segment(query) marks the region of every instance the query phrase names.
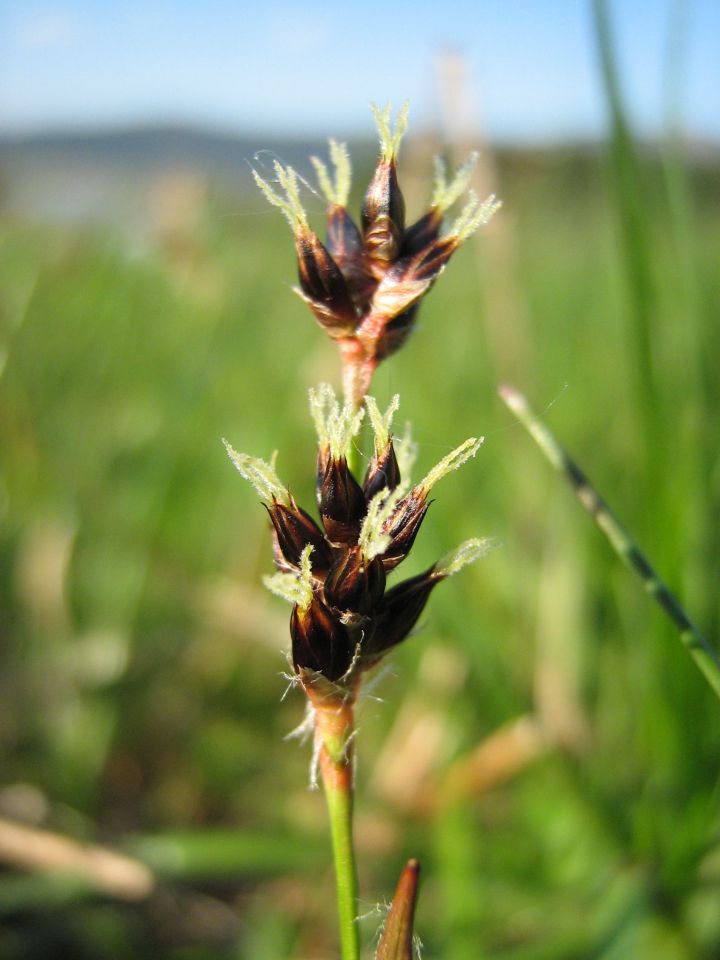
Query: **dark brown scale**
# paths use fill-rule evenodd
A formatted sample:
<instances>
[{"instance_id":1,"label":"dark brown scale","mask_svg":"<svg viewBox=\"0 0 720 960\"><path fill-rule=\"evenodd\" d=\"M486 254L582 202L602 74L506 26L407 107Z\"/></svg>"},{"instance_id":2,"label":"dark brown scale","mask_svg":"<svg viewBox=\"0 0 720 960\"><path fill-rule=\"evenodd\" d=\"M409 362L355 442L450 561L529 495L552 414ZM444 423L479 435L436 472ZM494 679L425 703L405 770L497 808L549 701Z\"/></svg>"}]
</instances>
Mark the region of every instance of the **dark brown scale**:
<instances>
[{"instance_id":1,"label":"dark brown scale","mask_svg":"<svg viewBox=\"0 0 720 960\"><path fill-rule=\"evenodd\" d=\"M422 492L414 489L399 502L391 518L385 526L385 531L391 539L390 544L382 556L383 563L387 571L394 569L409 553L429 507L430 503Z\"/></svg>"},{"instance_id":2,"label":"dark brown scale","mask_svg":"<svg viewBox=\"0 0 720 960\"><path fill-rule=\"evenodd\" d=\"M323 482L330 456L328 445L321 445L318 450L318 454L316 463L315 484L316 501L319 507L323 494Z\"/></svg>"},{"instance_id":3,"label":"dark brown scale","mask_svg":"<svg viewBox=\"0 0 720 960\"><path fill-rule=\"evenodd\" d=\"M324 583L324 593L327 604L342 611L366 615L370 613L382 598L386 580L384 567L381 559L377 556L368 562L358 546L342 551L330 569Z\"/></svg>"},{"instance_id":4,"label":"dark brown scale","mask_svg":"<svg viewBox=\"0 0 720 960\"><path fill-rule=\"evenodd\" d=\"M305 231L296 235L295 243L298 262L298 275L302 292L320 308L314 311L322 325L350 333L354 330L357 319L357 312L346 281L340 269L328 251L316 235L310 231Z\"/></svg>"},{"instance_id":5,"label":"dark brown scale","mask_svg":"<svg viewBox=\"0 0 720 960\"><path fill-rule=\"evenodd\" d=\"M396 163L380 160L366 192L362 209L363 238L367 254L371 259L390 262L397 258L401 245L405 222L405 204L403 195L398 182Z\"/></svg>"},{"instance_id":6,"label":"dark brown scale","mask_svg":"<svg viewBox=\"0 0 720 960\"><path fill-rule=\"evenodd\" d=\"M267 508L274 530L276 547L282 562L278 562L279 566L299 567L301 554L308 544L312 544L311 565L313 572L318 576L323 576L328 570L331 560L331 552L322 532L312 517L298 506L291 495L289 507L274 500Z\"/></svg>"},{"instance_id":7,"label":"dark brown scale","mask_svg":"<svg viewBox=\"0 0 720 960\"><path fill-rule=\"evenodd\" d=\"M416 302L407 310L389 320L385 325L380 336L375 343L374 356L377 361L381 361L396 352L405 342L415 326L415 320L420 302Z\"/></svg>"},{"instance_id":8,"label":"dark brown scale","mask_svg":"<svg viewBox=\"0 0 720 960\"><path fill-rule=\"evenodd\" d=\"M321 518L326 535L332 543L349 545L357 543L361 525L367 509L366 501L362 489L351 473L344 457L337 459L329 456L320 486L319 507Z\"/></svg>"},{"instance_id":9,"label":"dark brown scale","mask_svg":"<svg viewBox=\"0 0 720 960\"><path fill-rule=\"evenodd\" d=\"M430 279L435 280L459 245L457 239L453 237L435 239L427 248L409 262L407 276L417 280Z\"/></svg>"},{"instance_id":10,"label":"dark brown scale","mask_svg":"<svg viewBox=\"0 0 720 960\"><path fill-rule=\"evenodd\" d=\"M362 259L363 253L363 245L362 236L359 229L345 207L334 204L328 208L327 233L327 247L335 261L345 275L345 264L349 262Z\"/></svg>"},{"instance_id":11,"label":"dark brown scale","mask_svg":"<svg viewBox=\"0 0 720 960\"><path fill-rule=\"evenodd\" d=\"M348 669L354 654L354 647L347 630L343 625L321 601L315 598L304 612L296 603L292 611L290 625L293 664L296 672L303 668L320 673L331 681L338 681Z\"/></svg>"},{"instance_id":12,"label":"dark brown scale","mask_svg":"<svg viewBox=\"0 0 720 960\"><path fill-rule=\"evenodd\" d=\"M363 485L363 490L365 497L368 502L380 491L384 489L394 490L401 481L400 472L394 449L392 438L390 438L385 448L380 455L374 454L368 467Z\"/></svg>"},{"instance_id":13,"label":"dark brown scale","mask_svg":"<svg viewBox=\"0 0 720 960\"><path fill-rule=\"evenodd\" d=\"M364 245L360 231L346 209L334 204L328 211L327 247L341 271L345 280L359 316L365 312L378 282L369 271L366 263Z\"/></svg>"},{"instance_id":14,"label":"dark brown scale","mask_svg":"<svg viewBox=\"0 0 720 960\"><path fill-rule=\"evenodd\" d=\"M442 223L442 213L436 208L431 208L428 212L407 229L404 234L400 253L401 257L412 256L418 254L426 247L437 239Z\"/></svg>"},{"instance_id":15,"label":"dark brown scale","mask_svg":"<svg viewBox=\"0 0 720 960\"><path fill-rule=\"evenodd\" d=\"M386 593L376 612L374 632L363 645L363 658L373 658L383 654L392 647L403 641L413 629L423 611L432 590L444 578L436 574L433 566L424 572L397 585Z\"/></svg>"}]
</instances>

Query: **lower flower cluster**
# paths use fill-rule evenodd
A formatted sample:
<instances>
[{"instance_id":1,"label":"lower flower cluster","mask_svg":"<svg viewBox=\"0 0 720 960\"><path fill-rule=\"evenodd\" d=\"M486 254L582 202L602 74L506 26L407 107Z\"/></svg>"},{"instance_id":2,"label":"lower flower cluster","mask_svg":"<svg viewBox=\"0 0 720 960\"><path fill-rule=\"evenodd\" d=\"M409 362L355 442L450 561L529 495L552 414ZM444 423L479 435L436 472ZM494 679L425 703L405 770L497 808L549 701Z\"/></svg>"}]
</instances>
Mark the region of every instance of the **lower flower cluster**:
<instances>
[{"instance_id":1,"label":"lower flower cluster","mask_svg":"<svg viewBox=\"0 0 720 960\"><path fill-rule=\"evenodd\" d=\"M467 540L456 551L423 572L386 589L387 575L408 556L428 509L430 488L442 477L474 456L483 440L471 438L450 453L418 483L410 487L404 480L415 453L409 435L397 444L389 429L398 404L397 396L383 415L372 397L364 398L374 434L374 451L361 484L348 467L348 452L361 427L364 410L354 411L349 404L341 407L328 384L310 392L310 406L319 436L316 491L320 525L301 507L277 476L274 465L225 447L236 467L259 493L272 522L274 557L278 572L264 581L271 590L293 603L290 625L293 668L309 695L321 678L342 690L355 690L359 677L412 632L435 585L487 551L488 540Z\"/></svg>"}]
</instances>

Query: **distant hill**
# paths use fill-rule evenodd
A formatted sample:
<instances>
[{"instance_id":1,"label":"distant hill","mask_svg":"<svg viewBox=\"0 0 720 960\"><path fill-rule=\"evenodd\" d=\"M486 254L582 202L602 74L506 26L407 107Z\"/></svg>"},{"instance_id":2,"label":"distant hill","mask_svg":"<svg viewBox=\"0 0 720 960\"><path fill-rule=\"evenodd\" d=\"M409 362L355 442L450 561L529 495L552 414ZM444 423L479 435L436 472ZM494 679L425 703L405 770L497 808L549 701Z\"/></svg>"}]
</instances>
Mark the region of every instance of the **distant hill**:
<instances>
[{"instance_id":1,"label":"distant hill","mask_svg":"<svg viewBox=\"0 0 720 960\"><path fill-rule=\"evenodd\" d=\"M131 222L135 226L152 185L161 177L174 173L198 177L218 188L242 196L252 189L251 166L270 172L274 157L310 175L309 155L326 155L326 141L272 137L265 134L238 135L174 126L156 126L88 132L52 132L23 136L0 136L0 212L17 217L42 220ZM502 176L528 176L571 164L574 176L595 176L601 145L584 143L532 148L492 148ZM375 143L370 139L349 144L356 169L369 172L375 149ZM423 163L438 148L435 137L421 131L410 139ZM700 166L718 165L718 145L694 145L691 155Z\"/></svg>"},{"instance_id":2,"label":"distant hill","mask_svg":"<svg viewBox=\"0 0 720 960\"><path fill-rule=\"evenodd\" d=\"M327 143L322 141L272 138L264 134L240 136L180 127L142 127L98 132L52 132L23 136L0 136L0 210L9 215L32 219L70 221L125 220L142 201L142 197L157 178L178 171L202 177L223 189L242 194L252 188L251 165L271 174L271 162L276 158L303 171L309 171L308 155L327 153ZM368 142L351 145L356 159L369 163L374 147Z\"/></svg>"},{"instance_id":3,"label":"distant hill","mask_svg":"<svg viewBox=\"0 0 720 960\"><path fill-rule=\"evenodd\" d=\"M247 168L247 164L259 150L277 154L283 161L295 164L306 160L308 153L325 151L325 142L271 138L264 135L239 136L179 127L142 127L98 132L54 132L22 136L0 137L0 168L25 163L63 164L77 162L145 172L182 165L199 169L211 176L229 176Z\"/></svg>"}]
</instances>

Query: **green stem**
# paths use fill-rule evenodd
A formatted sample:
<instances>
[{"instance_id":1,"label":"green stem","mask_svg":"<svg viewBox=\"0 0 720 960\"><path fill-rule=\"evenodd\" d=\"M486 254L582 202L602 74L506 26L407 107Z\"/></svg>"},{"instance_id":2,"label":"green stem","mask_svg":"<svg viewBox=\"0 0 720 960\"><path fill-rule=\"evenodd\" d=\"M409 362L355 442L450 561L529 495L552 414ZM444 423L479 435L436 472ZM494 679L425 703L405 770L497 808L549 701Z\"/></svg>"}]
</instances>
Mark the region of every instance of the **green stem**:
<instances>
[{"instance_id":1,"label":"green stem","mask_svg":"<svg viewBox=\"0 0 720 960\"><path fill-rule=\"evenodd\" d=\"M364 432L364 421L360 431L350 444L347 457L347 463L351 473L361 484L363 479L362 462Z\"/></svg>"},{"instance_id":2,"label":"green stem","mask_svg":"<svg viewBox=\"0 0 720 960\"><path fill-rule=\"evenodd\" d=\"M325 781L325 789L331 829L336 880L338 909L342 955L343 960L359 960L360 954L359 933L357 923L357 882L352 830L353 797L351 790L329 787Z\"/></svg>"},{"instance_id":3,"label":"green stem","mask_svg":"<svg viewBox=\"0 0 720 960\"><path fill-rule=\"evenodd\" d=\"M345 705L318 709L316 713L316 735L321 743L319 759L330 822L336 881L342 960L360 960L360 943L357 922L357 904L358 888L352 828L353 814L353 773L352 740L354 725L352 704Z\"/></svg>"},{"instance_id":4,"label":"green stem","mask_svg":"<svg viewBox=\"0 0 720 960\"><path fill-rule=\"evenodd\" d=\"M499 390L502 400L534 439L547 459L571 484L581 505L589 512L616 552L629 568L639 576L648 592L679 631L680 638L716 694L720 697L720 656L688 616L680 603L659 576L647 558L584 473L563 449L549 429L534 414L524 396L510 386L503 386Z\"/></svg>"},{"instance_id":5,"label":"green stem","mask_svg":"<svg viewBox=\"0 0 720 960\"><path fill-rule=\"evenodd\" d=\"M351 405L354 410L358 410L364 405L364 398L369 391L377 361L367 360L364 356L362 348L357 340L348 338L340 342L340 349L343 389L344 400ZM363 448L364 424L351 446L347 458L347 462L353 476L360 481L363 464Z\"/></svg>"}]
</instances>

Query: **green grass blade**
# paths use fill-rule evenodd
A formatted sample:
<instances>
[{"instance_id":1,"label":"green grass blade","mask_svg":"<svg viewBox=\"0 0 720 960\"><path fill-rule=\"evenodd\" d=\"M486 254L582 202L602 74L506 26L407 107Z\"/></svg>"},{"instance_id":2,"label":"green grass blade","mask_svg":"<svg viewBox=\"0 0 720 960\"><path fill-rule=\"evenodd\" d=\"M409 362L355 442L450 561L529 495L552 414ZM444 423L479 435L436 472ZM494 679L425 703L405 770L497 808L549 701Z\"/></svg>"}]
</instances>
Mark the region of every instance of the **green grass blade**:
<instances>
[{"instance_id":1,"label":"green grass blade","mask_svg":"<svg viewBox=\"0 0 720 960\"><path fill-rule=\"evenodd\" d=\"M688 616L680 603L659 576L647 558L584 473L562 448L552 433L534 414L525 397L513 388L507 385L500 388L501 399L534 439L548 460L570 483L583 507L589 512L616 552L629 568L639 576L648 592L679 631L680 638L715 692L720 698L720 656Z\"/></svg>"},{"instance_id":2,"label":"green grass blade","mask_svg":"<svg viewBox=\"0 0 720 960\"><path fill-rule=\"evenodd\" d=\"M622 256L626 274L632 322L631 330L634 367L637 373L637 397L647 443L654 444L650 452L658 452L656 421L660 392L657 385L653 361L653 345L652 324L656 314L656 295L652 264L647 205L643 196L642 177L623 103L606 0L595 0L592 5L600 66L611 122L610 159L614 196L622 241ZM651 457L651 469L657 457Z\"/></svg>"}]
</instances>

